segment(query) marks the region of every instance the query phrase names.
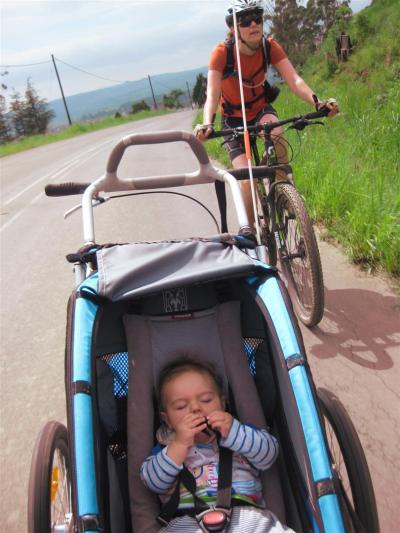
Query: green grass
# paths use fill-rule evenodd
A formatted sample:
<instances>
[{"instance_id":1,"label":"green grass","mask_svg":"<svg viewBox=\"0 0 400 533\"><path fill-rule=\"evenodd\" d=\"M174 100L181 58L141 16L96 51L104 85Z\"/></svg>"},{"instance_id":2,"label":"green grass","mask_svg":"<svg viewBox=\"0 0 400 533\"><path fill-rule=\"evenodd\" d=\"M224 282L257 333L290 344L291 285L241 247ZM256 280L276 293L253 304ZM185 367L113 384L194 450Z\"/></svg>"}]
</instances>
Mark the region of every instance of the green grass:
<instances>
[{"instance_id":1,"label":"green grass","mask_svg":"<svg viewBox=\"0 0 400 533\"><path fill-rule=\"evenodd\" d=\"M311 217L325 226L325 236L333 238L340 242L352 260L372 270L380 269L400 278L400 41L397 34L400 23L400 2L396 0L381 0L373 6L363 11L361 24L355 16L348 31L356 43L356 51L345 64L331 68L329 52L334 50L335 31L328 37L320 53L312 57L302 70L302 76L322 99L333 96L338 100L341 113L332 120L325 120L325 126L313 126L300 133L289 131L284 135L294 149L293 167L296 185L304 197ZM310 111L310 107L300 101L284 87L275 105L281 118ZM211 156L228 165L225 151L215 140L206 145Z\"/></svg>"},{"instance_id":2,"label":"green grass","mask_svg":"<svg viewBox=\"0 0 400 533\"><path fill-rule=\"evenodd\" d=\"M124 117L117 118L111 117L95 122L87 122L75 123L59 132L40 135L32 135L16 141L0 145L0 157L16 153L43 145L74 137L78 135L92 132L98 130L103 129L160 115L171 113L171 110L162 110L158 111L144 111Z\"/></svg>"}]
</instances>

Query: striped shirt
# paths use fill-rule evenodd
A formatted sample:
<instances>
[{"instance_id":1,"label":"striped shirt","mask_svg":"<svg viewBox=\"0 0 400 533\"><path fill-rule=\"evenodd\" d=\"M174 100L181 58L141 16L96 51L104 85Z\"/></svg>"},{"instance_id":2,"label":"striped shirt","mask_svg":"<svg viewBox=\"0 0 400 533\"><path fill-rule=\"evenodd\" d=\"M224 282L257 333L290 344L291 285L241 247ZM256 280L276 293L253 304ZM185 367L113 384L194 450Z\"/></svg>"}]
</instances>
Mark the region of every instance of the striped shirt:
<instances>
[{"instance_id":1,"label":"striped shirt","mask_svg":"<svg viewBox=\"0 0 400 533\"><path fill-rule=\"evenodd\" d=\"M232 496L263 507L262 487L258 472L267 469L275 462L278 452L278 444L276 439L265 430L259 429L241 423L234 418L228 436L224 439L220 439L220 445L233 450L232 465ZM197 443L189 449L185 465L195 477L197 489L196 494L209 503L215 503L217 494L219 452L215 445ZM141 477L145 485L152 491L158 494L164 502L173 491L177 476L182 469L182 465L176 465L168 455L168 447L153 449L154 454L146 459L141 468ZM182 484L179 508L181 509L193 507L193 497Z\"/></svg>"}]
</instances>

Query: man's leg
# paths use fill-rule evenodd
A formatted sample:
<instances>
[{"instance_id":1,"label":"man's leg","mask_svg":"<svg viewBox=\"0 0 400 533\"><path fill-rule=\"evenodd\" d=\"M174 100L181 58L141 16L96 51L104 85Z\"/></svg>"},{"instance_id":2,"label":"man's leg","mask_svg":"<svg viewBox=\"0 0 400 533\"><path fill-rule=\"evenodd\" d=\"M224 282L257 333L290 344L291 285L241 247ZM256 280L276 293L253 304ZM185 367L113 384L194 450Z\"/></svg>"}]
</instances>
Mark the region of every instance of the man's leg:
<instances>
[{"instance_id":1,"label":"man's leg","mask_svg":"<svg viewBox=\"0 0 400 533\"><path fill-rule=\"evenodd\" d=\"M286 144L281 127L274 129L271 133L271 137L274 144L275 151L277 158L278 164L288 164L288 156ZM276 115L267 113L267 114L262 115L259 121L262 125L268 122L275 122L279 121ZM287 174L283 171L278 170L276 174L276 179L279 180L287 179Z\"/></svg>"}]
</instances>

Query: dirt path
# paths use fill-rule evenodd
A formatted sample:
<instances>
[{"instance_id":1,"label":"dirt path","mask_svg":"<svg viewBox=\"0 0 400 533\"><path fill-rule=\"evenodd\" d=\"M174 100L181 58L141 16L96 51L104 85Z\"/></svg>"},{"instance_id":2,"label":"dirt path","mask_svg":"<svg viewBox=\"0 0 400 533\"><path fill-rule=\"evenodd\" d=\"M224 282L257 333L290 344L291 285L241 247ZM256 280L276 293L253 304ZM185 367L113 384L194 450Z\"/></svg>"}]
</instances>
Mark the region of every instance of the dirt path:
<instances>
[{"instance_id":1,"label":"dirt path","mask_svg":"<svg viewBox=\"0 0 400 533\"><path fill-rule=\"evenodd\" d=\"M366 274L349 262L339 249L320 241L320 250L323 264L325 288L325 314L320 324L311 330L302 327L303 334L313 375L316 385L328 388L338 396L347 409L357 430L369 464L376 496L382 533L394 533L400 530L400 480L398 475L400 460L399 446L400 436L400 298L384 279Z\"/></svg>"}]
</instances>

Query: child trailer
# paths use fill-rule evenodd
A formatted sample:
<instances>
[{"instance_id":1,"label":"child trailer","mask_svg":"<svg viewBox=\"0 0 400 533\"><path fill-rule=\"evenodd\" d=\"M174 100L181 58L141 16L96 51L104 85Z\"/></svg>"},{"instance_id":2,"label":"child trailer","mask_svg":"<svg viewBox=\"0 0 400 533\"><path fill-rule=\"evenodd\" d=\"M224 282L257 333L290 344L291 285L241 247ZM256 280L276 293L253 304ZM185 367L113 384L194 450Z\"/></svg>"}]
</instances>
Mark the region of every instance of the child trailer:
<instances>
[{"instance_id":1,"label":"child trailer","mask_svg":"<svg viewBox=\"0 0 400 533\"><path fill-rule=\"evenodd\" d=\"M317 389L313 381L301 335L287 291L277 271L263 262L263 250L243 233L248 223L235 172L213 168L201 142L189 133L178 131L129 135L117 144L110 155L105 176L90 184L48 185L49 195L82 194L84 248L68 257L74 264L76 284L68 303L65 373L68 430L56 421L48 422L39 435L33 453L28 496L28 533L73 532L148 533L161 529L156 519L161 509L157 497L146 489L139 476L140 466L152 448L159 420L154 399L154 388L159 371L177 351L189 351L205 361L211 361L227 382L231 412L243 422L269 428L280 442L279 459L271 469L262 474L263 490L267 507L296 532L377 532L379 528L373 487L362 447L347 413L335 395L325 389ZM184 240L101 246L94 243L93 205L101 204L99 193L211 183L222 180L230 186L239 226L237 235L226 234ZM127 146L185 141L199 160L199 169L193 173L122 180L117 177L118 166Z\"/></svg>"}]
</instances>

